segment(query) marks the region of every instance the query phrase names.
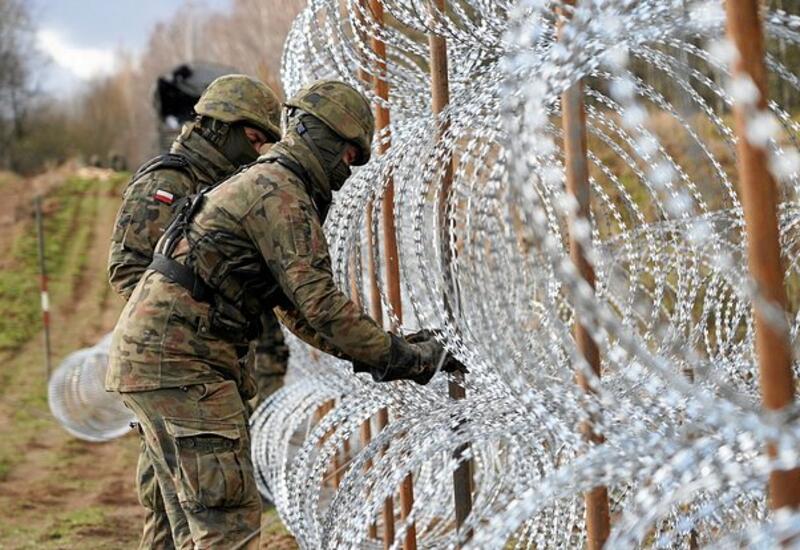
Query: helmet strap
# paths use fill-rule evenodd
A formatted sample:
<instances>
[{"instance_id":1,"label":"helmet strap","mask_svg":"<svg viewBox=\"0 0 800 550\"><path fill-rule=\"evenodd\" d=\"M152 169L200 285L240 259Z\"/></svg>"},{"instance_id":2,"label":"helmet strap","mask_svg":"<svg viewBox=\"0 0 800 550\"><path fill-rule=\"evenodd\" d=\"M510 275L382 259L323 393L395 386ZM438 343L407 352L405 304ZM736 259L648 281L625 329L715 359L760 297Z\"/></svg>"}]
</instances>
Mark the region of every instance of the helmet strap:
<instances>
[{"instance_id":1,"label":"helmet strap","mask_svg":"<svg viewBox=\"0 0 800 550\"><path fill-rule=\"evenodd\" d=\"M210 117L200 116L197 125L201 136L210 142L218 148L222 147L225 142L226 141L231 128L230 124L218 120Z\"/></svg>"},{"instance_id":2,"label":"helmet strap","mask_svg":"<svg viewBox=\"0 0 800 550\"><path fill-rule=\"evenodd\" d=\"M259 154L248 140L242 123L228 123L209 117L201 116L195 125L198 129L201 136L209 142L230 162L237 167L253 162L258 158Z\"/></svg>"}]
</instances>

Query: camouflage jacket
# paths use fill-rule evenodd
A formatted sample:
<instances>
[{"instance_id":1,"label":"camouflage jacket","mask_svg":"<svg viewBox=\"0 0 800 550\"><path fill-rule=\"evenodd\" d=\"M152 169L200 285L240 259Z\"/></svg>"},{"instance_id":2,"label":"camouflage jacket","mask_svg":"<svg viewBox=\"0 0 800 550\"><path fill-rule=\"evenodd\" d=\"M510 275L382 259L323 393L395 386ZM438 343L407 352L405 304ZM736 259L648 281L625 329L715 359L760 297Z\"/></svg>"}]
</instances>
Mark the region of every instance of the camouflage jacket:
<instances>
[{"instance_id":1,"label":"camouflage jacket","mask_svg":"<svg viewBox=\"0 0 800 550\"><path fill-rule=\"evenodd\" d=\"M132 180L126 189L115 223L108 260L108 275L111 286L127 300L152 259L154 247L173 214L173 208L180 198L194 194L230 175L236 169L220 152L192 129L192 125L188 124L173 144L170 152L179 154L186 159L193 177L179 169L156 169Z\"/></svg>"},{"instance_id":2,"label":"camouflage jacket","mask_svg":"<svg viewBox=\"0 0 800 550\"><path fill-rule=\"evenodd\" d=\"M195 301L186 289L149 269L128 302L115 330L106 385L109 390L135 391L203 382L225 377L240 381L244 378L236 351L243 341L219 336L214 327L222 323L232 327L258 317L261 311L274 309L280 319L297 335L325 352L375 366L385 365L389 358L390 336L335 287L327 245L314 197L330 193L321 167L300 137L291 133L258 162L210 191L172 257L188 266L217 292L212 304Z\"/></svg>"}]
</instances>

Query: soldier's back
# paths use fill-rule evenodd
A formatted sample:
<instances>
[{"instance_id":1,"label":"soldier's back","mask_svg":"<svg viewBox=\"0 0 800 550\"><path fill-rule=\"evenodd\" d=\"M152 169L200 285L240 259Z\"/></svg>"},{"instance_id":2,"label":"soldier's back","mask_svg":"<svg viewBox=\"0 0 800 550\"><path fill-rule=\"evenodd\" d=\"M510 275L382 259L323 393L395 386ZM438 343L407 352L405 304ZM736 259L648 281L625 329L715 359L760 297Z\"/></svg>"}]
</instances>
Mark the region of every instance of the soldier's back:
<instances>
[{"instance_id":1,"label":"soldier's back","mask_svg":"<svg viewBox=\"0 0 800 550\"><path fill-rule=\"evenodd\" d=\"M300 179L280 165L273 163L259 163L233 176L204 195L202 205L189 224L185 236L176 247L172 258L186 265L215 292L210 304L194 300L186 288L167 279L160 273L149 270L127 304L116 330L108 386L119 391L134 391L208 381L223 372L227 378L241 382L243 374L237 360L238 347L248 342L248 324L279 303L286 303L275 275L292 254L292 233L310 226L307 216L316 216L313 205ZM314 242L325 240L319 231ZM315 249L304 244L304 250Z\"/></svg>"},{"instance_id":2,"label":"soldier's back","mask_svg":"<svg viewBox=\"0 0 800 550\"><path fill-rule=\"evenodd\" d=\"M109 252L108 271L109 281L114 290L128 299L152 259L154 247L170 220L173 213L173 207L180 198L188 196L196 192L196 182L188 171L172 166L163 166L134 176L124 192L123 199L115 224Z\"/></svg>"}]
</instances>

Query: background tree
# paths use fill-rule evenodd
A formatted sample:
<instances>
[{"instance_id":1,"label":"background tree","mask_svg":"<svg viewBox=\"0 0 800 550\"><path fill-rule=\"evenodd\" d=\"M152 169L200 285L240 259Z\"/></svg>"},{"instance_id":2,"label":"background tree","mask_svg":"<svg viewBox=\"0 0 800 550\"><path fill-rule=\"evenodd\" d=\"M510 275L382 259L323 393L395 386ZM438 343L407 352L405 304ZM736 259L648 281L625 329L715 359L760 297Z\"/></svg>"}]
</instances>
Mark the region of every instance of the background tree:
<instances>
[{"instance_id":1,"label":"background tree","mask_svg":"<svg viewBox=\"0 0 800 550\"><path fill-rule=\"evenodd\" d=\"M0 162L4 167L14 169L14 143L25 137L25 121L34 93L32 74L32 66L35 58L34 31L29 14L25 5L21 0L0 0Z\"/></svg>"}]
</instances>

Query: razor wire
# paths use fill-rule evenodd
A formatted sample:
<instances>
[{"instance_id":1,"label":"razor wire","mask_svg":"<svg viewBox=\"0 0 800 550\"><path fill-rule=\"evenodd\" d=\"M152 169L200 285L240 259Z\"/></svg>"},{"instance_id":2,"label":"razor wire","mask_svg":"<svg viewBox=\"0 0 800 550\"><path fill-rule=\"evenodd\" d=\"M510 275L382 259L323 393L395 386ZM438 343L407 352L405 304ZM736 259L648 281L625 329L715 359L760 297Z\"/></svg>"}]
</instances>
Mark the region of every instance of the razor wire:
<instances>
[{"instance_id":1,"label":"razor wire","mask_svg":"<svg viewBox=\"0 0 800 550\"><path fill-rule=\"evenodd\" d=\"M736 54L724 36L724 10L720 2L665 0L583 0L572 6L549 0L452 0L441 13L424 0L380 0L386 23L380 25L366 1L312 0L296 20L285 45L282 78L287 96L318 77L345 80L391 113L391 126L377 137L391 147L358 171L336 196L325 227L337 282L368 310L376 305L403 334L422 328L436 329L447 349L469 367L464 401L449 400L444 373L422 388L407 382L377 385L342 362L291 341L291 368L298 378L257 410L252 420L254 460L262 493L273 499L283 520L303 548L379 548L385 525L383 510L407 475L413 475L415 502L405 518L395 497L393 549L413 525L420 548L562 548L585 543L583 492L607 485L613 522L607 547L775 546L796 536L800 523L795 513L767 514L766 482L771 470L798 467L798 409L769 414L761 410L752 318L752 301L776 324L787 323L793 344L798 339L798 122L776 101L749 121L747 138L769 151L770 169L781 187L780 236L790 301L788 312L777 312L760 298L747 272L743 214L737 193L731 105L752 100L752 82L731 78L729 66ZM565 189L559 95L580 80L584 82L591 193L591 223L579 220L568 230L576 205ZM800 17L777 10L764 11L769 75L798 91L800 80L785 63L777 43L795 52L800 44ZM388 181L393 180L404 320L389 302L381 225ZM449 56L450 103L438 120L431 114L428 35L446 37ZM452 473L465 459L473 462L473 507L464 525L455 529ZM602 353L602 381L594 377L575 345L571 329L579 316ZM594 293L580 277L566 250L570 238L580 242L598 277ZM451 162L454 188L441 205L441 184ZM579 430L588 421L605 442L591 445ZM389 84L388 102L373 92L376 78ZM579 372L589 378L593 393L586 393L574 381ZM385 407L390 423L380 431L374 418ZM370 276L376 280L381 303L371 303ZM386 45L386 63L372 48L376 39ZM769 442L778 448L774 461L764 451ZM358 437L366 425L372 432L371 441ZM469 450L453 458L466 442Z\"/></svg>"},{"instance_id":2,"label":"razor wire","mask_svg":"<svg viewBox=\"0 0 800 550\"><path fill-rule=\"evenodd\" d=\"M73 436L90 442L103 442L119 437L129 432L131 422L135 420L133 413L123 405L118 394L106 392L104 384L108 364L112 333L108 333L94 346L82 349L70 354L61 362L48 381L48 404L55 419Z\"/></svg>"}]
</instances>

